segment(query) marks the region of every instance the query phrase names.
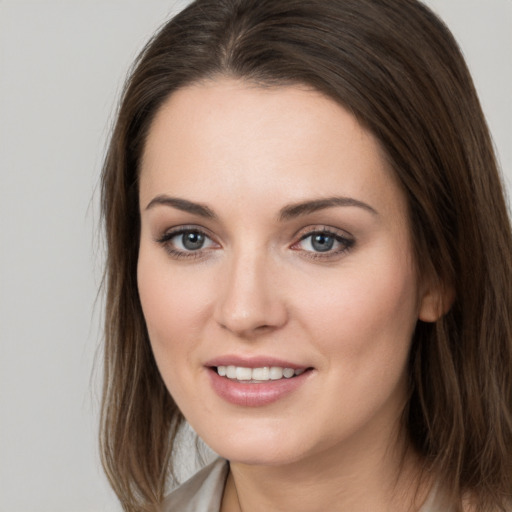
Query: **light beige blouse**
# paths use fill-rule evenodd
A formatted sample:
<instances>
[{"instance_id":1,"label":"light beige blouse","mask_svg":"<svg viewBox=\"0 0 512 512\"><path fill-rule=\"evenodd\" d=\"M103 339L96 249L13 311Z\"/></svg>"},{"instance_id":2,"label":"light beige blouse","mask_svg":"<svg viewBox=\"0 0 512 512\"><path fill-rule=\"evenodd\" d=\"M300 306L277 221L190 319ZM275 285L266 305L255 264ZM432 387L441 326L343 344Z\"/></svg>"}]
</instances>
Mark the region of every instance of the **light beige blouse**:
<instances>
[{"instance_id":1,"label":"light beige blouse","mask_svg":"<svg viewBox=\"0 0 512 512\"><path fill-rule=\"evenodd\" d=\"M160 509L160 512L219 512L224 488L229 470L229 464L225 459L219 458L201 470L167 496ZM450 512L445 509L439 508L435 503L435 496L433 492L427 500L419 512Z\"/></svg>"}]
</instances>

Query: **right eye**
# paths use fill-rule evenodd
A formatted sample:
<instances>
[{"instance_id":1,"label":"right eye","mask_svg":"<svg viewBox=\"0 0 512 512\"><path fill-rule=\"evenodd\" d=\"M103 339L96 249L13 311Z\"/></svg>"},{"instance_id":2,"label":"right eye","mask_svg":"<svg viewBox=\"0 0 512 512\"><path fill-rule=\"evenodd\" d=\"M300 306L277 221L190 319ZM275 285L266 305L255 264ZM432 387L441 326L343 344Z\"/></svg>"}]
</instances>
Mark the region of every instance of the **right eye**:
<instances>
[{"instance_id":1,"label":"right eye","mask_svg":"<svg viewBox=\"0 0 512 512\"><path fill-rule=\"evenodd\" d=\"M214 248L218 246L205 232L196 228L179 228L165 233L157 242L163 245L170 255L177 258L198 257L206 250Z\"/></svg>"}]
</instances>

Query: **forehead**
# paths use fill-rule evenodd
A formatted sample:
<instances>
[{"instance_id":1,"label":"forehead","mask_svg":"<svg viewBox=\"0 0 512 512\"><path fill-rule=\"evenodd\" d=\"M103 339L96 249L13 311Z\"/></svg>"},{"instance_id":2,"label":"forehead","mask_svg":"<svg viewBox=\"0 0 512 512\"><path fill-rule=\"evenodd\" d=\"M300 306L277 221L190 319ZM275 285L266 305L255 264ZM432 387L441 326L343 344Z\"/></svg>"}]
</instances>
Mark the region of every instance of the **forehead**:
<instances>
[{"instance_id":1,"label":"forehead","mask_svg":"<svg viewBox=\"0 0 512 512\"><path fill-rule=\"evenodd\" d=\"M140 190L142 202L151 200L151 195L159 193L179 194L204 202L217 198L250 197L281 200L285 190L288 201L299 201L312 196L330 196L334 193L355 196L362 200L379 202L387 193L402 202L401 193L378 141L348 110L319 92L301 86L261 87L234 80L220 79L186 87L172 94L157 113L148 135L142 161Z\"/></svg>"}]
</instances>

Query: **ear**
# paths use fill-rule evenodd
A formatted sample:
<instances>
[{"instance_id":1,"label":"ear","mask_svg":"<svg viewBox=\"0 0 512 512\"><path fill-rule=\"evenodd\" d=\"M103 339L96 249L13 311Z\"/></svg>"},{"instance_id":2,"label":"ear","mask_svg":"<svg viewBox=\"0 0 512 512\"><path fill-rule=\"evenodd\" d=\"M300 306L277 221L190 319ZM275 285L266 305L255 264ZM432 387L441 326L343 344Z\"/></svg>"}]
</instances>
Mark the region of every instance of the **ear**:
<instances>
[{"instance_id":1,"label":"ear","mask_svg":"<svg viewBox=\"0 0 512 512\"><path fill-rule=\"evenodd\" d=\"M447 313L453 304L455 297L455 289L451 286L447 286L439 281L438 279L434 279L425 286L420 299L420 305L418 314L418 318L424 322L435 322Z\"/></svg>"}]
</instances>

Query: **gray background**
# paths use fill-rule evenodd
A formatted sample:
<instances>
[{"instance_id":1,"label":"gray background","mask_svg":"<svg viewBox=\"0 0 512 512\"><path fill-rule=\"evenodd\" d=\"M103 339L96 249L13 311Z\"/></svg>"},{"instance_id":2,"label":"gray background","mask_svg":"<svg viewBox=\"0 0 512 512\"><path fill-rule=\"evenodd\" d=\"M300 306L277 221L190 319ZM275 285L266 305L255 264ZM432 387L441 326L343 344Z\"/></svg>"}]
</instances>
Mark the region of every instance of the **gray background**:
<instances>
[{"instance_id":1,"label":"gray background","mask_svg":"<svg viewBox=\"0 0 512 512\"><path fill-rule=\"evenodd\" d=\"M0 0L0 457L0 512L79 512L120 510L100 469L96 445L100 371L93 372L93 363L101 335L101 300L95 303L101 276L102 251L98 231L98 177L119 90L130 63L150 35L173 12L187 1L133 0ZM512 184L512 0L428 0L428 4L441 14L454 32L467 56L496 144L508 186Z\"/></svg>"}]
</instances>

